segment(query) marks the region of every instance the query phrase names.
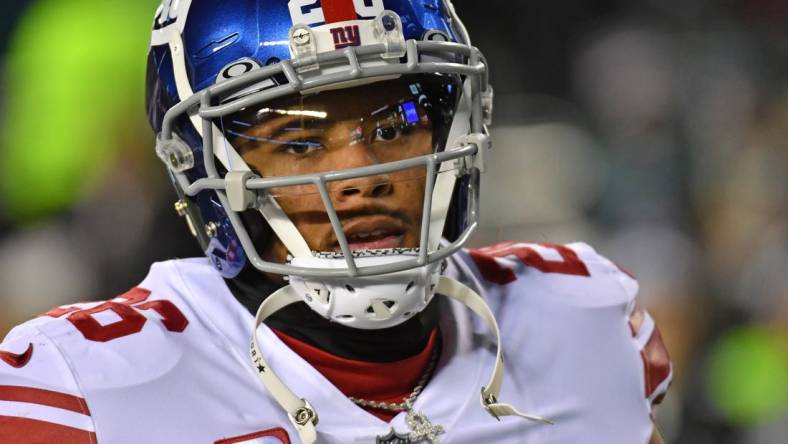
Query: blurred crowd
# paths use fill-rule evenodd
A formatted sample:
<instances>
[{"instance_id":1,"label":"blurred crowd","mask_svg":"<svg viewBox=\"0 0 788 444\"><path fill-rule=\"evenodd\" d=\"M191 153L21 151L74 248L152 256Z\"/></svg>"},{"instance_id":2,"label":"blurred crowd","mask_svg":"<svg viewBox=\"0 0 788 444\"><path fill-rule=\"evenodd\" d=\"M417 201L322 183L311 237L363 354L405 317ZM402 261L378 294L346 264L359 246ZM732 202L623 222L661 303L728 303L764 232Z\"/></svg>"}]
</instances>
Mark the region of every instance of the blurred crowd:
<instances>
[{"instance_id":1,"label":"blurred crowd","mask_svg":"<svg viewBox=\"0 0 788 444\"><path fill-rule=\"evenodd\" d=\"M778 444L788 436L788 68L788 3L783 0L675 0L523 2L454 0L474 40L490 61L496 98L491 174L483 176L482 227L473 240L475 246L513 239L558 242L585 241L635 275L640 283L640 299L658 321L674 362L674 384L656 418L668 443ZM201 254L171 206L175 199L152 148L153 135L145 123L143 85L149 23L157 1L39 0L0 5L0 290L0 338L13 325L62 303L111 297L138 283L152 261Z\"/></svg>"}]
</instances>

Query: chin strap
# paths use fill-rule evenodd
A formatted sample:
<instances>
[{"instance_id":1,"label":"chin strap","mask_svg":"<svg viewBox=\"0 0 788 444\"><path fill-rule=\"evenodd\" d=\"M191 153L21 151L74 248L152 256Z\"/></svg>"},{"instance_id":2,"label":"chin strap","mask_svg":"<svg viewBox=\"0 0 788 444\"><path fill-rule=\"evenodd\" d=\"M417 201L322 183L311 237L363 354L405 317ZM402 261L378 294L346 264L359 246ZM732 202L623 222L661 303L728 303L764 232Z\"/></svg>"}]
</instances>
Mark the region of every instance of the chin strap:
<instances>
[{"instance_id":1,"label":"chin strap","mask_svg":"<svg viewBox=\"0 0 788 444\"><path fill-rule=\"evenodd\" d=\"M303 444L316 444L317 436L316 427L319 421L317 413L307 400L297 397L279 378L269 366L263 356L259 345L257 331L259 326L271 315L281 309L293 303L301 301L301 299L292 286L288 285L281 288L266 298L259 308L256 316L251 345L251 358L259 379L278 404L286 411L291 422L296 429Z\"/></svg>"},{"instance_id":2,"label":"chin strap","mask_svg":"<svg viewBox=\"0 0 788 444\"><path fill-rule=\"evenodd\" d=\"M499 328L494 316L486 302L475 291L458 281L442 276L436 288L437 293L456 300L462 303L483 319L486 324L495 334L497 347L496 360L494 368L487 385L481 388L481 405L490 415L499 420L504 416L516 416L530 420L553 424L550 420L540 417L522 413L509 404L499 403L497 399L500 393L504 370L503 355Z\"/></svg>"},{"instance_id":3,"label":"chin strap","mask_svg":"<svg viewBox=\"0 0 788 444\"><path fill-rule=\"evenodd\" d=\"M262 355L257 336L257 329L266 319L279 310L293 303L301 301L300 297L290 285L278 290L265 299L258 310L251 342L251 358L259 379L278 404L286 411L291 422L296 429L302 444L315 444L317 439L316 427L319 421L316 411L307 400L297 397L275 374ZM472 289L450 278L441 277L435 292L456 300L465 305L482 318L489 328L495 333L497 346L496 361L492 374L486 386L481 389L481 405L490 415L499 420L504 416L515 416L530 420L551 424L552 422L542 417L525 414L508 404L497 402L503 378L503 356L499 329L494 316L484 300Z\"/></svg>"}]
</instances>

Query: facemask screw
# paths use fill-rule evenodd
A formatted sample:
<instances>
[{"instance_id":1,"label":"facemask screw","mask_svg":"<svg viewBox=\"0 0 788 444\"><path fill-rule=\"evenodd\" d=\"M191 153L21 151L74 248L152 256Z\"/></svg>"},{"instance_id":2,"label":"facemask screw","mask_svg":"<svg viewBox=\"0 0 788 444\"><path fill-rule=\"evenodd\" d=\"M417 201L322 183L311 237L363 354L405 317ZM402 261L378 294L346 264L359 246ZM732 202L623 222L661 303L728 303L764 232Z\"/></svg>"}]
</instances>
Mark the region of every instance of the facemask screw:
<instances>
[{"instance_id":1,"label":"facemask screw","mask_svg":"<svg viewBox=\"0 0 788 444\"><path fill-rule=\"evenodd\" d=\"M392 31L396 29L396 24L397 26L395 19L390 15L385 15L381 16L381 22L383 26L383 28L387 31Z\"/></svg>"},{"instance_id":2,"label":"facemask screw","mask_svg":"<svg viewBox=\"0 0 788 444\"><path fill-rule=\"evenodd\" d=\"M187 203L183 200L179 200L175 202L174 207L177 214L182 217L186 215L187 207Z\"/></svg>"},{"instance_id":3,"label":"facemask screw","mask_svg":"<svg viewBox=\"0 0 788 444\"><path fill-rule=\"evenodd\" d=\"M304 45L310 43L310 33L304 29L297 29L293 35L293 41L298 45Z\"/></svg>"},{"instance_id":4,"label":"facemask screw","mask_svg":"<svg viewBox=\"0 0 788 444\"><path fill-rule=\"evenodd\" d=\"M212 238L215 237L218 233L218 225L214 222L209 222L205 227L205 231L206 235Z\"/></svg>"}]
</instances>

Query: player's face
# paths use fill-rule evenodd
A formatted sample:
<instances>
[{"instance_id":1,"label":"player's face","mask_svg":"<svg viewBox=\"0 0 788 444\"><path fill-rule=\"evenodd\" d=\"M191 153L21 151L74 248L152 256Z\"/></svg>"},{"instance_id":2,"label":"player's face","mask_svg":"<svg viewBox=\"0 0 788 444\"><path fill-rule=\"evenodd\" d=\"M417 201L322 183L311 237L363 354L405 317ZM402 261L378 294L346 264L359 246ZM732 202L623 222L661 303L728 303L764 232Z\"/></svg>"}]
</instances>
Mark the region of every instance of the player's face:
<instances>
[{"instance_id":1,"label":"player's face","mask_svg":"<svg viewBox=\"0 0 788 444\"><path fill-rule=\"evenodd\" d=\"M254 121L253 125L241 125L242 130L233 142L248 165L265 177L289 176L363 167L430 154L433 150L431 120L423 105L419 104L420 86L400 81L393 81L281 100L260 108L244 122ZM425 185L425 168L420 167L387 174L381 174L327 183L330 197L352 250L377 249L418 246ZM277 201L305 238L311 249L318 251L339 251L339 245L317 187L312 184L272 189ZM277 239L272 246L271 259L282 262L286 255L286 248Z\"/></svg>"}]
</instances>

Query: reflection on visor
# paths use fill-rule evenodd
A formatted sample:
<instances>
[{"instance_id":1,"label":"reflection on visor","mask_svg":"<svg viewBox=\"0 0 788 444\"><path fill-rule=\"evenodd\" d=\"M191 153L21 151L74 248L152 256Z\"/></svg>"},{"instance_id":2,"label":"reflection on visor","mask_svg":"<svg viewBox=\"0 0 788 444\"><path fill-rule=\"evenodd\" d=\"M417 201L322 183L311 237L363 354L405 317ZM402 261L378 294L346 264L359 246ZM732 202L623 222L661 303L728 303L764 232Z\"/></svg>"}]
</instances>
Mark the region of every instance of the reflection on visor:
<instances>
[{"instance_id":1,"label":"reflection on visor","mask_svg":"<svg viewBox=\"0 0 788 444\"><path fill-rule=\"evenodd\" d=\"M453 85L454 79L447 76L409 76L345 89L325 91L306 95L288 96L221 118L219 125L227 138L251 168L264 177L276 177L306 174L361 167L426 155L443 149L456 102Z\"/></svg>"},{"instance_id":2,"label":"reflection on visor","mask_svg":"<svg viewBox=\"0 0 788 444\"><path fill-rule=\"evenodd\" d=\"M419 120L419 116L414 103L415 102L409 101L408 102L404 102L402 106L405 113L405 116L407 123L414 123Z\"/></svg>"}]
</instances>

